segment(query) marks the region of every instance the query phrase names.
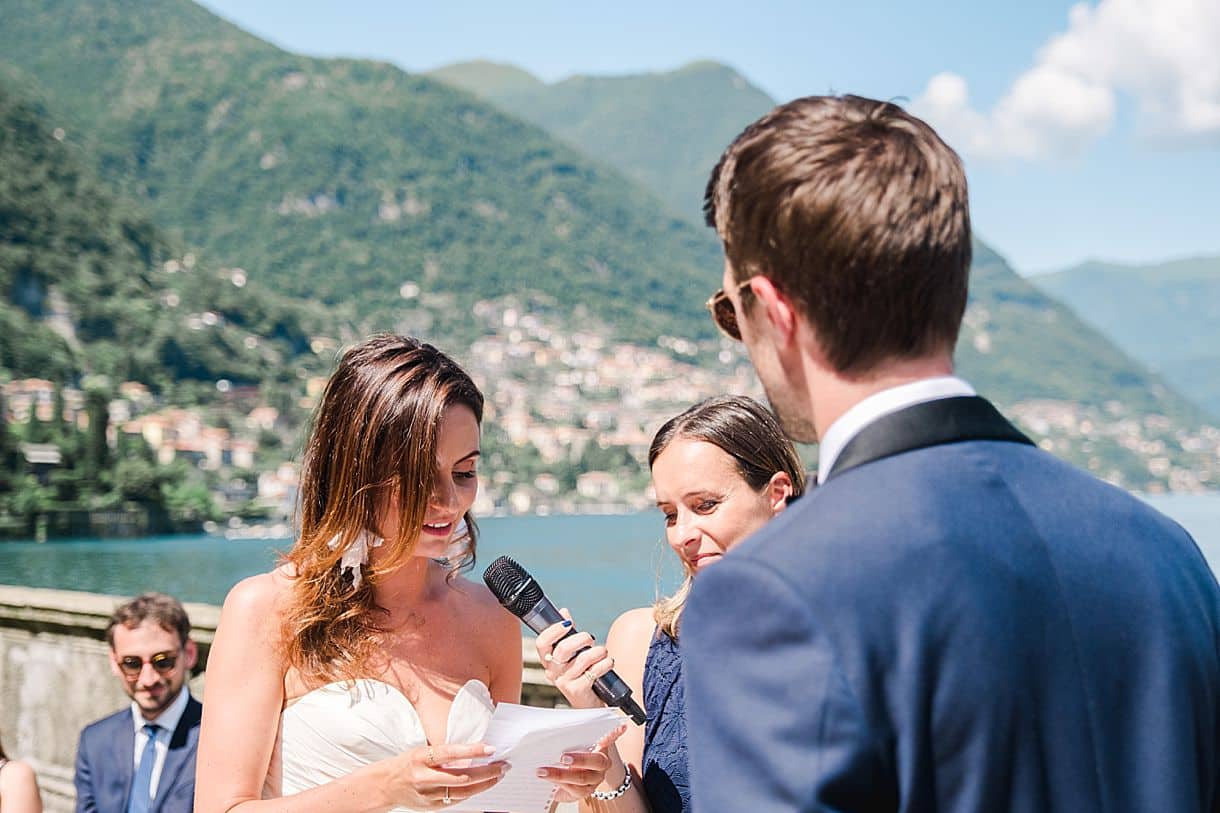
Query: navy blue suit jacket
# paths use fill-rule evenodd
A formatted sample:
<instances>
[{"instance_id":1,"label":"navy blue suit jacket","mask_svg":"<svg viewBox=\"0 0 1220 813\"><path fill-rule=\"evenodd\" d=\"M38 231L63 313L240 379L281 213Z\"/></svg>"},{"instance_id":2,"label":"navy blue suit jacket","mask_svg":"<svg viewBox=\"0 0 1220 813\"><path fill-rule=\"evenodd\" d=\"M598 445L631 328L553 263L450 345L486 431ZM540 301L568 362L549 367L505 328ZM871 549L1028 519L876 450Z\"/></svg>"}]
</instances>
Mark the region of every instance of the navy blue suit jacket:
<instances>
[{"instance_id":1,"label":"navy blue suit jacket","mask_svg":"<svg viewBox=\"0 0 1220 813\"><path fill-rule=\"evenodd\" d=\"M878 458L834 476L697 578L682 624L694 809L698 813L792 813L796 811L902 811L1072 813L1220 812L1220 588L1192 539L1179 526L1131 496L1024 444L964 440Z\"/></svg>"},{"instance_id":2,"label":"navy blue suit jacket","mask_svg":"<svg viewBox=\"0 0 1220 813\"><path fill-rule=\"evenodd\" d=\"M81 732L75 766L76 813L124 813L134 775L135 734L130 707L90 724ZM191 697L172 736L150 813L188 813L193 810L196 754L202 704Z\"/></svg>"}]
</instances>

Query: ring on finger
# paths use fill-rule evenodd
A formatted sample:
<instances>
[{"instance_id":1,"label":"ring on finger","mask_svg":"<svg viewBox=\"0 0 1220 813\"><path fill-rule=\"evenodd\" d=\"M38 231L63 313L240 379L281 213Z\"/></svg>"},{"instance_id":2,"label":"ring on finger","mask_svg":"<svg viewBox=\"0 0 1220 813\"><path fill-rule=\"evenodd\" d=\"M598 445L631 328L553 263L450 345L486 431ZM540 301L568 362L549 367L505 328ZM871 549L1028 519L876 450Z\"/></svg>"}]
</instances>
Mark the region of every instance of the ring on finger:
<instances>
[{"instance_id":1,"label":"ring on finger","mask_svg":"<svg viewBox=\"0 0 1220 813\"><path fill-rule=\"evenodd\" d=\"M456 801L450 798L450 789L447 785L444 789L444 795L442 801L443 805L448 805Z\"/></svg>"},{"instance_id":2,"label":"ring on finger","mask_svg":"<svg viewBox=\"0 0 1220 813\"><path fill-rule=\"evenodd\" d=\"M435 767L434 751L432 746L428 746L427 750L426 763L429 767Z\"/></svg>"}]
</instances>

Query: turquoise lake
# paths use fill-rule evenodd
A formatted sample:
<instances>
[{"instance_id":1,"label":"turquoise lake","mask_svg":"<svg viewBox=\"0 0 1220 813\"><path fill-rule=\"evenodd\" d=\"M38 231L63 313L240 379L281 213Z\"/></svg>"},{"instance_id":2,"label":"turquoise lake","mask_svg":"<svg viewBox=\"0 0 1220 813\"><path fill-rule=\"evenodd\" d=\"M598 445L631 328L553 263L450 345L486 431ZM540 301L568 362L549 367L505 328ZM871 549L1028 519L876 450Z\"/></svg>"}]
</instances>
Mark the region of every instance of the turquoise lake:
<instances>
[{"instance_id":1,"label":"turquoise lake","mask_svg":"<svg viewBox=\"0 0 1220 813\"><path fill-rule=\"evenodd\" d=\"M660 513L648 512L639 514L599 516L526 516L482 519L478 562L471 576L477 579L485 566L501 554L511 555L532 573L556 603L570 607L579 625L602 637L613 619L622 610L651 603L659 593L674 589L681 577L674 557L664 544ZM219 604L233 584L244 577L269 569L289 539L232 541L212 536L178 536L122 540L86 540L0 543L0 583L126 595L154 588L186 600ZM1191 531L1214 570L1220 573L1220 494L1147 496L1147 500Z\"/></svg>"}]
</instances>

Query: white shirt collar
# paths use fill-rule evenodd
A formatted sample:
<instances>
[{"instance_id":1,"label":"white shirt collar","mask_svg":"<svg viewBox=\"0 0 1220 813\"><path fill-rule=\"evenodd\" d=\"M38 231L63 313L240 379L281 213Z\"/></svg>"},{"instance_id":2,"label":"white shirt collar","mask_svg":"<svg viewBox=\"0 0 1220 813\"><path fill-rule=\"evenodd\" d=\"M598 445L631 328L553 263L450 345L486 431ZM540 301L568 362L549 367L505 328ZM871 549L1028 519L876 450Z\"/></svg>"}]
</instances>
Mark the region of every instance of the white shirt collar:
<instances>
[{"instance_id":1,"label":"white shirt collar","mask_svg":"<svg viewBox=\"0 0 1220 813\"><path fill-rule=\"evenodd\" d=\"M818 484L823 482L848 442L865 427L885 415L916 404L951 397L976 395L974 389L965 381L953 375L924 379L877 392L857 403L832 423L819 443Z\"/></svg>"},{"instance_id":2,"label":"white shirt collar","mask_svg":"<svg viewBox=\"0 0 1220 813\"><path fill-rule=\"evenodd\" d=\"M138 735L144 725L151 723L160 726L167 734L175 731L189 701L190 695L189 688L184 684L177 698L157 717L151 720L146 720L137 704L133 700L131 707L134 728Z\"/></svg>"}]
</instances>

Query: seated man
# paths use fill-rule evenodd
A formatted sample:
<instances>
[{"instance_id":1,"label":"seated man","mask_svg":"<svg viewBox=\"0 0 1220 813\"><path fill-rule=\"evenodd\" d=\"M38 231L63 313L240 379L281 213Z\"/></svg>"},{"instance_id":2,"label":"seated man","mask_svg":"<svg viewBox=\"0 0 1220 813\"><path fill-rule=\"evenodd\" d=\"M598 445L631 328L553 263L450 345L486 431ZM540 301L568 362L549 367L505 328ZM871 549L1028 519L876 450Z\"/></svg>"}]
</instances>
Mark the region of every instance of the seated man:
<instances>
[{"instance_id":1,"label":"seated man","mask_svg":"<svg viewBox=\"0 0 1220 813\"><path fill-rule=\"evenodd\" d=\"M196 750L202 707L184 686L197 657L196 644L189 639L190 621L182 605L172 597L157 593L146 593L115 609L106 632L111 651L111 667L132 702L128 707L86 727L80 737L76 762L75 782L77 794L76 810L104 813L169 813L193 810Z\"/></svg>"}]
</instances>

